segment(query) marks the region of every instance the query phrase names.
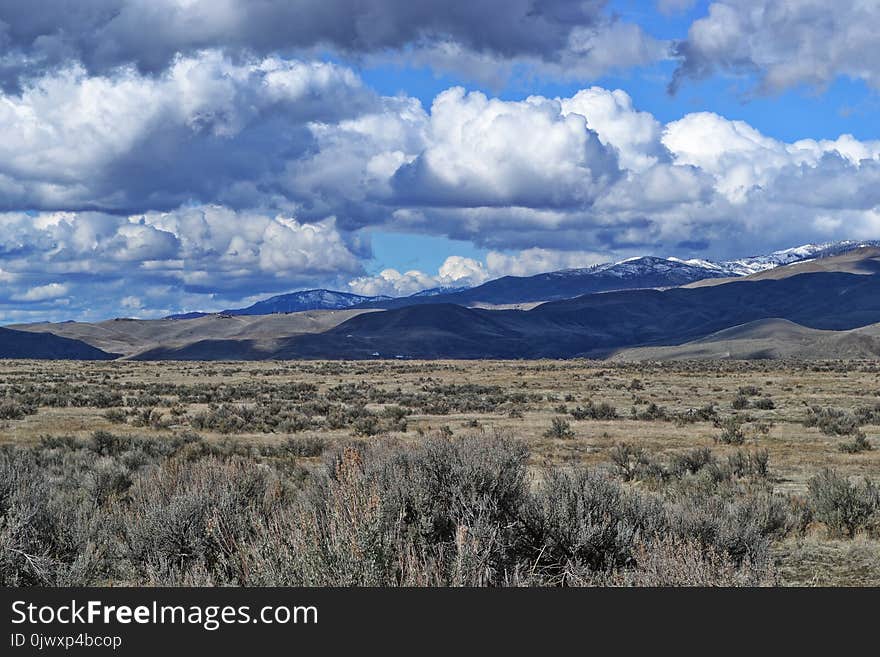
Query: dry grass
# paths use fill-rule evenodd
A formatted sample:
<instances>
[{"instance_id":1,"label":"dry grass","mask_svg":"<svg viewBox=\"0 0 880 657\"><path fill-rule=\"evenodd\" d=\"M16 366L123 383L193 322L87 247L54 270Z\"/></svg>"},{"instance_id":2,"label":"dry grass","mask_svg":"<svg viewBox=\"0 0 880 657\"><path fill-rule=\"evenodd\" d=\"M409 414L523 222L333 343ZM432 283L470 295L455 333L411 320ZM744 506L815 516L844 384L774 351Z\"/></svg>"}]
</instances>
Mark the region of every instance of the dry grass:
<instances>
[{"instance_id":1,"label":"dry grass","mask_svg":"<svg viewBox=\"0 0 880 657\"><path fill-rule=\"evenodd\" d=\"M621 442L637 446L661 462L695 448L709 447L720 460L739 450L766 449L770 454L771 485L776 492L804 497L810 477L827 466L848 477L880 477L880 426L861 426L873 450L850 455L838 447L850 437L825 435L817 428L804 426L810 405L851 410L880 403L880 366L869 362L835 363L733 362L642 364L583 361L509 361L180 363L0 361L0 399L25 385L47 392L64 385L89 391L122 392L126 412L142 408L127 401L142 394L158 397L149 404L164 420L160 425L136 426L132 414L124 424L106 419L107 408L38 405L35 413L0 422L0 444L36 445L43 435L69 435L85 440L97 429L118 434L163 437L188 429L193 416L211 409L208 403L182 402L167 387L230 389L239 386L259 386L254 398L241 397L228 403L248 406L277 399L298 410L279 393L291 383L316 385L315 398L326 399L334 387L355 382L383 393L384 402L366 401L364 412L377 415L379 431L405 444L419 443L423 435L440 430L454 434L506 431L526 442L531 452L530 469L537 474L544 465L608 465L612 448ZM831 540L815 529L805 539L788 539L774 547L782 584L880 584L880 544L864 537L851 541ZM487 401L480 410L456 411L454 400L470 400L463 391L444 395L453 402L450 412L426 412L424 406L408 405L397 400L419 394L442 402L444 385L496 387L502 401ZM747 417L744 446L722 445L716 439L721 431L713 420L684 421L689 410L713 406L720 419L736 413ZM351 438L356 428L352 422L332 429L318 413L309 428L296 432L296 436L318 436L330 443ZM590 402L613 405L620 417L609 420L576 420L569 412ZM234 439L254 445L275 445L288 439L292 432L236 430ZM759 393L749 399L771 398L773 409L748 408L735 411L731 405L741 389L753 385ZM385 408L398 405L407 410L405 432L382 417ZM547 434L553 420L559 416L569 422L574 436L555 439ZM632 409L641 414L652 404L663 408L670 419L632 419ZM218 431L198 430L205 440L221 442L229 437ZM358 403L339 402L340 407L356 407Z\"/></svg>"}]
</instances>

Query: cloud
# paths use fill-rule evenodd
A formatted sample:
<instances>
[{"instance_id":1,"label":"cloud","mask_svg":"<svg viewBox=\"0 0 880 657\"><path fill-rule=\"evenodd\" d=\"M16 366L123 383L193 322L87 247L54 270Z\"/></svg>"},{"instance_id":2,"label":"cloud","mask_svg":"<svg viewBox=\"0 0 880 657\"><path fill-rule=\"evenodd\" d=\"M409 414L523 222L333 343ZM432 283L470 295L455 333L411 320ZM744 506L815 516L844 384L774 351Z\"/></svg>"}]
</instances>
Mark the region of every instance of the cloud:
<instances>
[{"instance_id":1,"label":"cloud","mask_svg":"<svg viewBox=\"0 0 880 657\"><path fill-rule=\"evenodd\" d=\"M551 207L589 206L620 174L615 155L601 144L595 132L587 128L584 118L577 114L563 115L559 102L539 97L531 97L521 102L502 101L456 87L439 94L432 105L427 147L412 161L404 164L395 172L392 184L395 197L416 205L470 207L500 206Z\"/></svg>"},{"instance_id":2,"label":"cloud","mask_svg":"<svg viewBox=\"0 0 880 657\"><path fill-rule=\"evenodd\" d=\"M267 286L267 272L308 272L301 280L317 280L318 261L284 242L293 234L300 244L315 226L330 226L339 240L341 272L355 272L369 250L358 231L377 226L466 240L495 251L543 249L606 252L706 243L719 250L736 244L727 233L746 238L765 216L806 217L873 208L874 165L879 145L845 135L835 140L803 140L787 143L765 136L751 126L710 113L692 113L664 125L649 113L637 109L626 92L592 87L565 98L529 97L520 101L502 100L455 86L439 94L427 111L418 100L405 96L383 97L370 90L351 70L332 64L268 58L235 61L216 51L178 58L166 73L149 77L129 68L97 76L75 67L33 80L21 93L0 95L0 206L21 218L0 241L0 249L40 252L56 239L53 266L79 260L81 269L111 268L120 262L166 262L183 257L199 265L179 271L179 280L200 291L215 283L215 270L200 265L224 262L255 270L253 277L231 276L238 288ZM219 246L207 241L225 233L234 220L213 221L218 209L204 211L212 230L193 232L176 224L194 221L188 208L215 208L249 219L238 236ZM30 232L22 211L38 211L42 223L54 217L59 225ZM252 227L269 220L279 236L270 241ZM85 244L108 255L100 260L86 256L75 247ZM296 217L300 229L285 228L275 217ZM75 214L77 222L60 221L65 212ZM226 254L221 258L201 257L208 252Z\"/></svg>"},{"instance_id":3,"label":"cloud","mask_svg":"<svg viewBox=\"0 0 880 657\"><path fill-rule=\"evenodd\" d=\"M635 110L630 96L623 90L608 90L597 86L576 92L571 98L559 98L563 116L568 116L574 114L584 116L588 129L595 131L600 142L604 145L612 147L618 155L621 166L634 171L640 171L668 158L661 142L662 125L649 113Z\"/></svg>"},{"instance_id":4,"label":"cloud","mask_svg":"<svg viewBox=\"0 0 880 657\"><path fill-rule=\"evenodd\" d=\"M377 275L359 277L348 282L349 289L355 293L370 296L408 296L427 289L443 288L469 287L481 284L491 277L483 264L473 259L460 256L449 256L440 267L434 276L417 270L410 270L402 273L391 268L382 271Z\"/></svg>"},{"instance_id":5,"label":"cloud","mask_svg":"<svg viewBox=\"0 0 880 657\"><path fill-rule=\"evenodd\" d=\"M626 70L670 58L670 43L651 37L640 26L613 18L603 18L593 25L572 25L565 46L551 53L500 53L484 49L474 49L454 40L423 40L406 49L406 58L414 65L429 68L436 73L464 74L468 78L491 88L497 88L511 81L526 83L534 76L556 80L592 80L614 71ZM393 60L386 55L367 58L383 64Z\"/></svg>"},{"instance_id":6,"label":"cloud","mask_svg":"<svg viewBox=\"0 0 880 657\"><path fill-rule=\"evenodd\" d=\"M122 298L120 304L122 308L137 310L143 309L143 301L137 296L130 295Z\"/></svg>"},{"instance_id":7,"label":"cloud","mask_svg":"<svg viewBox=\"0 0 880 657\"><path fill-rule=\"evenodd\" d=\"M592 86L567 97L506 100L455 87L438 94L429 108L407 95L382 96L367 87L349 68L334 64L203 50L175 58L168 69L153 76L128 67L99 74L76 64L27 80L19 91L0 95L0 312L43 310L80 316L92 313L118 314L120 306L144 315L188 309L217 309L237 305L241 299L309 287L346 287L367 294L411 294L427 287L472 285L502 274L525 275L641 253L725 258L806 241L868 235L877 225L880 196L880 141L861 141L851 136L783 142L747 124L707 112L691 113L665 124L637 107L626 92ZM371 259L367 227L466 240L491 252L483 263L453 256L436 272L389 270L367 277L363 264ZM24 301L14 300L56 282L69 286L64 295Z\"/></svg>"},{"instance_id":8,"label":"cloud","mask_svg":"<svg viewBox=\"0 0 880 657\"><path fill-rule=\"evenodd\" d=\"M488 252L485 263L461 256L449 256L434 276L418 270L412 270L402 273L393 269L387 269L374 276L358 277L348 283L349 288L356 293L371 296L408 296L427 289L442 288L475 287L489 280L505 276L528 276L539 273L563 269L587 267L609 261L608 255L590 252L570 251L560 251L538 248L534 248L514 253Z\"/></svg>"},{"instance_id":9,"label":"cloud","mask_svg":"<svg viewBox=\"0 0 880 657\"><path fill-rule=\"evenodd\" d=\"M360 115L379 101L350 70L329 63L291 61L272 58L235 63L214 50L178 59L159 77L144 76L129 67L105 76L91 76L78 64L28 81L19 94L0 93L0 209L90 209L118 212L170 209L189 202L216 202L238 207L255 205L278 186L277 176L288 160L302 155L314 144L307 125L313 120L334 121Z\"/></svg>"},{"instance_id":10,"label":"cloud","mask_svg":"<svg viewBox=\"0 0 880 657\"><path fill-rule=\"evenodd\" d=\"M776 92L800 85L824 87L840 75L863 81L875 88L880 88L880 51L876 35L876 26L880 20L880 4L858 0L842 0L834 3L808 2L801 0L739 0L735 2L717 2L710 5L708 14L691 25L686 39L677 44L676 51L682 61L670 86L674 90L688 78L703 78L720 71L757 75L762 92Z\"/></svg>"},{"instance_id":11,"label":"cloud","mask_svg":"<svg viewBox=\"0 0 880 657\"><path fill-rule=\"evenodd\" d=\"M565 269L589 267L609 260L608 255L593 252L575 251L557 251L539 248L525 249L517 254L508 254L497 252L487 253L486 264L493 277L508 276L528 276L540 273Z\"/></svg>"},{"instance_id":12,"label":"cloud","mask_svg":"<svg viewBox=\"0 0 880 657\"><path fill-rule=\"evenodd\" d=\"M741 121L732 121L713 113L702 112L688 115L667 125L663 135L663 143L669 148L678 164L691 165L715 177L717 190L729 201L739 203L746 201L751 192L772 190L774 180L782 174L791 175L791 168L805 167L804 172L811 171L831 180L839 180L841 176L855 178L863 162L869 162L880 158L880 142L858 142L850 135L844 135L836 140L803 140L789 144L765 136L751 126ZM841 160L840 167L825 158L830 155ZM800 192L806 195L812 191L805 185Z\"/></svg>"},{"instance_id":13,"label":"cloud","mask_svg":"<svg viewBox=\"0 0 880 657\"><path fill-rule=\"evenodd\" d=\"M450 256L444 262L439 269L438 273L441 284L450 287L467 285L472 286L484 282L490 277L483 264L473 259L460 256Z\"/></svg>"},{"instance_id":14,"label":"cloud","mask_svg":"<svg viewBox=\"0 0 880 657\"><path fill-rule=\"evenodd\" d=\"M148 213L139 218L151 227L173 235L179 242L178 260L167 260L171 266L168 271L183 282L192 291L253 292L256 287L282 289L300 286L304 283L360 271L360 262L331 219L313 223L303 223L285 215L271 216L248 212L238 212L218 206L181 209L166 213ZM158 263L156 270L162 271L164 263Z\"/></svg>"},{"instance_id":15,"label":"cloud","mask_svg":"<svg viewBox=\"0 0 880 657\"><path fill-rule=\"evenodd\" d=\"M26 302L35 302L59 299L67 294L69 290L69 286L65 284L55 282L30 288L26 292L12 296L12 300Z\"/></svg>"},{"instance_id":16,"label":"cloud","mask_svg":"<svg viewBox=\"0 0 880 657\"><path fill-rule=\"evenodd\" d=\"M14 302L45 302L50 309L52 300L69 297L69 312L118 314L119 308L174 311L198 299L203 308L227 305L246 296L273 293L333 282L338 285L363 271L358 253L362 247L356 239L342 235L331 220L306 224L284 215L272 216L215 206L202 206L126 217L96 213L45 213L34 216L21 213L0 213L0 262L4 276L12 284L0 295L0 306Z\"/></svg>"},{"instance_id":17,"label":"cloud","mask_svg":"<svg viewBox=\"0 0 880 657\"><path fill-rule=\"evenodd\" d=\"M498 65L533 65L568 76L595 76L611 69L644 63L662 56L665 46L635 25L621 22L605 9L606 0L510 0L501 5L495 0L473 0L465 4L434 0L386 0L380 3L351 0L263 0L257 4L233 0L99 0L85 3L51 0L42 3L39 11L23 0L8 0L0 6L0 23L7 53L0 69L6 68L8 78L31 74L76 58L92 72L105 73L120 65L135 64L141 72L157 73L166 69L179 53L187 55L206 48L266 55L278 52L330 50L343 57L390 56L436 61L443 52L442 65L480 78L488 61L497 69Z\"/></svg>"}]
</instances>

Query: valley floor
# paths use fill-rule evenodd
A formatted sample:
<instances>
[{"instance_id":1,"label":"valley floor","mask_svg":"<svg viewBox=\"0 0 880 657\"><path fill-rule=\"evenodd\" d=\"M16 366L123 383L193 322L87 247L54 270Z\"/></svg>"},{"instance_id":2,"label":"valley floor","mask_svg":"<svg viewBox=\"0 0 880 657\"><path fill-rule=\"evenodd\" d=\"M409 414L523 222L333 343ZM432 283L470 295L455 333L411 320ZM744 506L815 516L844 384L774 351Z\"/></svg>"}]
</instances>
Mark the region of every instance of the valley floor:
<instances>
[{"instance_id":1,"label":"valley floor","mask_svg":"<svg viewBox=\"0 0 880 657\"><path fill-rule=\"evenodd\" d=\"M129 440L201 442L217 447L210 453L267 462L297 483L315 474L339 446L361 443L417 449L429 439L505 435L524 442L528 449L526 466L533 488L546 477L546 467L587 467L606 474L624 488L674 502L686 487L722 486L711 495L750 495L758 488L783 501L787 518L770 533L775 582L783 584L880 585L880 496L873 509L869 486L863 522L851 532L833 530L812 478L828 467L834 471L838 487L852 481L853 490L880 474L880 364L866 361L837 362L725 361L650 363L616 363L589 361L221 362L125 362L1 361L0 372L0 441L7 455L36 449L38 462L60 450L96 449L101 463L89 461L88 487L95 484L94 468L117 468L126 481L100 498L100 504L129 504L145 470L112 445ZM7 564L6 583L39 583L24 577L16 581ZM128 581L144 583L143 576L128 574Z\"/></svg>"}]
</instances>

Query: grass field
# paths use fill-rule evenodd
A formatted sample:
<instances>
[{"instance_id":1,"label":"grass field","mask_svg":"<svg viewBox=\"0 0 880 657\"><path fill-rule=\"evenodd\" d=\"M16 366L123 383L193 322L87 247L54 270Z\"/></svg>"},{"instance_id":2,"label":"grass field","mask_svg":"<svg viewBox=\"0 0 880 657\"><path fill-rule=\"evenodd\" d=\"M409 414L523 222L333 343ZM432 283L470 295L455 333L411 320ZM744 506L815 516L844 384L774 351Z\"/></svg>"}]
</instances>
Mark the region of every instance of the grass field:
<instances>
[{"instance_id":1,"label":"grass field","mask_svg":"<svg viewBox=\"0 0 880 657\"><path fill-rule=\"evenodd\" d=\"M598 471L626 491L675 505L711 480L710 496L727 505L755 494L769 495L787 515L766 533L771 563L759 583L838 585L880 585L880 495L864 481L880 474L880 367L874 362L787 363L775 361L644 364L579 361L434 361L203 363L65 362L0 361L0 440L7 454L64 449L74 453L96 443L95 435L171 442L182 438L211 446L209 457L269 463L296 498L304 480L317 477L333 452L353 443L414 450L427 441L511 437L529 448L524 464L528 487L539 489L549 469ZM90 463L85 471L107 466L124 471L124 480L91 505L120 514L161 463ZM96 574L92 577L64 575L77 581L153 583L192 581L246 583L241 577L218 578L208 565L180 580L165 564L152 570ZM827 467L852 489L838 490L830 512L808 482ZM7 564L5 578L12 583L41 583L26 561ZM6 548L29 552L11 541L11 505L4 501ZM73 487L95 485L92 473L87 480L55 473ZM627 571L630 560L586 569ZM857 514L845 532L831 525ZM56 563L72 556L29 554ZM449 582L438 578L410 578L407 583ZM688 541L697 536L706 548L704 533L688 530ZM572 583L570 563L559 582ZM114 452L97 450L106 462ZM614 582L646 583L636 577ZM473 527L457 518L455 527ZM677 552L676 564L687 560Z\"/></svg>"}]
</instances>

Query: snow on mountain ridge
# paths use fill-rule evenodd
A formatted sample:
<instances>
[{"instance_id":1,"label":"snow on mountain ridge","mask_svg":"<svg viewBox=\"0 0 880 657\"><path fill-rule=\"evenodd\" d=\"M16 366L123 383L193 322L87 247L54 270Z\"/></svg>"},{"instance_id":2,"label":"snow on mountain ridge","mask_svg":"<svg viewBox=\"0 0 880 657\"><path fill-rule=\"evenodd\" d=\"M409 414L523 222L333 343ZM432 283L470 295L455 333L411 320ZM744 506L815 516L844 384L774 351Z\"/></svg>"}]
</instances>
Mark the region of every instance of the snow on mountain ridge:
<instances>
[{"instance_id":1,"label":"snow on mountain ridge","mask_svg":"<svg viewBox=\"0 0 880 657\"><path fill-rule=\"evenodd\" d=\"M781 266L819 257L827 257L844 253L861 247L880 247L880 240L846 240L838 242L811 243L779 250L766 254L719 262L699 258L685 259L672 256L664 258L653 256L638 256L581 269L563 270L552 274L580 275L604 272L623 278L632 275L646 274L652 271L659 273L672 271L679 265L682 272L689 271L695 274L700 270L712 273L706 277L727 276L744 276Z\"/></svg>"},{"instance_id":2,"label":"snow on mountain ridge","mask_svg":"<svg viewBox=\"0 0 880 657\"><path fill-rule=\"evenodd\" d=\"M386 296L369 297L345 292L341 292L324 289L312 289L274 296L255 303L245 308L226 310L222 314L243 315L281 313L297 312L307 310L332 310L348 308L366 302L385 300L391 298Z\"/></svg>"},{"instance_id":3,"label":"snow on mountain ridge","mask_svg":"<svg viewBox=\"0 0 880 657\"><path fill-rule=\"evenodd\" d=\"M806 260L843 254L860 247L880 247L880 240L846 241L809 244L779 250L766 254L719 262L696 258L685 260L677 257L637 256L582 268L575 268L553 271L520 278L538 278L558 280L560 285L565 286L564 280L587 276L597 276L626 281L642 278L639 284L649 287L666 287L680 285L706 278L739 277ZM364 303L388 300L392 297L367 297L351 293L320 289L314 289L278 295L258 302L249 307L225 312L231 314L262 314L296 312L304 310L343 309ZM462 292L470 288L440 288L421 290L410 297L428 297ZM631 283L620 287L632 287Z\"/></svg>"},{"instance_id":4,"label":"snow on mountain ridge","mask_svg":"<svg viewBox=\"0 0 880 657\"><path fill-rule=\"evenodd\" d=\"M858 248L880 246L880 241L872 240L844 240L846 241L811 244L807 244L780 250L764 255L753 256L720 263L736 275L746 275L772 269L776 267L806 260L843 254Z\"/></svg>"}]
</instances>

